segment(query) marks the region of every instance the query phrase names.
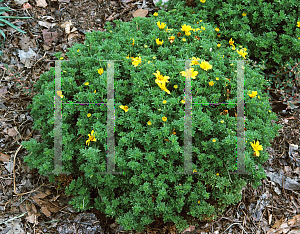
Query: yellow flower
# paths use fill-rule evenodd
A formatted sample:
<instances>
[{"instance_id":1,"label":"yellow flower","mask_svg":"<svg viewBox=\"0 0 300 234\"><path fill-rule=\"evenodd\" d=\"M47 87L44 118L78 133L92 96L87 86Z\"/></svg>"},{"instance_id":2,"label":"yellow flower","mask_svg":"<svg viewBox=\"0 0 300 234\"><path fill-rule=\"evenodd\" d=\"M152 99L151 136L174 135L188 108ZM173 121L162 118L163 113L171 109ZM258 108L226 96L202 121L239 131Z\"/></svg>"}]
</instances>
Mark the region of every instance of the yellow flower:
<instances>
[{"instance_id":1,"label":"yellow flower","mask_svg":"<svg viewBox=\"0 0 300 234\"><path fill-rule=\"evenodd\" d=\"M60 60L63 60L65 58L61 57L60 56Z\"/></svg>"},{"instance_id":2,"label":"yellow flower","mask_svg":"<svg viewBox=\"0 0 300 234\"><path fill-rule=\"evenodd\" d=\"M97 70L100 75L102 75L104 71L103 68L100 68Z\"/></svg>"},{"instance_id":3,"label":"yellow flower","mask_svg":"<svg viewBox=\"0 0 300 234\"><path fill-rule=\"evenodd\" d=\"M163 104L166 104L168 102L165 100L164 99Z\"/></svg>"},{"instance_id":4,"label":"yellow flower","mask_svg":"<svg viewBox=\"0 0 300 234\"><path fill-rule=\"evenodd\" d=\"M244 12L243 11L242 16L246 16L246 13Z\"/></svg>"},{"instance_id":5,"label":"yellow flower","mask_svg":"<svg viewBox=\"0 0 300 234\"><path fill-rule=\"evenodd\" d=\"M220 29L219 28L215 28L215 31L218 32L219 32Z\"/></svg>"},{"instance_id":6,"label":"yellow flower","mask_svg":"<svg viewBox=\"0 0 300 234\"><path fill-rule=\"evenodd\" d=\"M208 83L210 84L208 85L213 86L214 84L214 82L212 81Z\"/></svg>"},{"instance_id":7,"label":"yellow flower","mask_svg":"<svg viewBox=\"0 0 300 234\"><path fill-rule=\"evenodd\" d=\"M199 31L200 29L201 28L196 28L196 31Z\"/></svg>"},{"instance_id":8,"label":"yellow flower","mask_svg":"<svg viewBox=\"0 0 300 234\"><path fill-rule=\"evenodd\" d=\"M155 55L153 58L154 59L156 59Z\"/></svg>"},{"instance_id":9,"label":"yellow flower","mask_svg":"<svg viewBox=\"0 0 300 234\"><path fill-rule=\"evenodd\" d=\"M205 30L205 27L201 26L201 29Z\"/></svg>"},{"instance_id":10,"label":"yellow flower","mask_svg":"<svg viewBox=\"0 0 300 234\"><path fill-rule=\"evenodd\" d=\"M90 117L92 115L89 113L88 112L87 117Z\"/></svg>"},{"instance_id":11,"label":"yellow flower","mask_svg":"<svg viewBox=\"0 0 300 234\"><path fill-rule=\"evenodd\" d=\"M126 112L127 112L129 108L127 107L129 106L125 106L121 105L122 106L118 106L125 111Z\"/></svg>"},{"instance_id":12,"label":"yellow flower","mask_svg":"<svg viewBox=\"0 0 300 234\"><path fill-rule=\"evenodd\" d=\"M185 100L181 100L181 103L185 104Z\"/></svg>"},{"instance_id":13,"label":"yellow flower","mask_svg":"<svg viewBox=\"0 0 300 234\"><path fill-rule=\"evenodd\" d=\"M177 89L179 87L176 85L174 85L174 88Z\"/></svg>"},{"instance_id":14,"label":"yellow flower","mask_svg":"<svg viewBox=\"0 0 300 234\"><path fill-rule=\"evenodd\" d=\"M211 141L216 142L216 140L214 139Z\"/></svg>"},{"instance_id":15,"label":"yellow flower","mask_svg":"<svg viewBox=\"0 0 300 234\"><path fill-rule=\"evenodd\" d=\"M182 41L186 41L185 37L184 39L183 37Z\"/></svg>"},{"instance_id":16,"label":"yellow flower","mask_svg":"<svg viewBox=\"0 0 300 234\"><path fill-rule=\"evenodd\" d=\"M157 70L156 73L153 73L156 77L155 83L160 84L158 83L163 84L170 82L167 80L171 78L168 76L163 76L159 73L161 72Z\"/></svg>"},{"instance_id":17,"label":"yellow flower","mask_svg":"<svg viewBox=\"0 0 300 234\"><path fill-rule=\"evenodd\" d=\"M158 13L156 12L152 15L154 16L158 16Z\"/></svg>"},{"instance_id":18,"label":"yellow flower","mask_svg":"<svg viewBox=\"0 0 300 234\"><path fill-rule=\"evenodd\" d=\"M163 40L161 41L160 42L158 37L156 40L157 45L162 45L164 41Z\"/></svg>"},{"instance_id":19,"label":"yellow flower","mask_svg":"<svg viewBox=\"0 0 300 234\"><path fill-rule=\"evenodd\" d=\"M269 110L269 113L271 113L271 110Z\"/></svg>"},{"instance_id":20,"label":"yellow flower","mask_svg":"<svg viewBox=\"0 0 300 234\"><path fill-rule=\"evenodd\" d=\"M187 36L190 36L191 34L191 32L185 32L186 37Z\"/></svg>"},{"instance_id":21,"label":"yellow flower","mask_svg":"<svg viewBox=\"0 0 300 234\"><path fill-rule=\"evenodd\" d=\"M163 116L165 117L162 117L162 119L165 123L167 121L167 117Z\"/></svg>"},{"instance_id":22,"label":"yellow flower","mask_svg":"<svg viewBox=\"0 0 300 234\"><path fill-rule=\"evenodd\" d=\"M232 46L231 50L232 48L232 50L236 50L235 46Z\"/></svg>"},{"instance_id":23,"label":"yellow flower","mask_svg":"<svg viewBox=\"0 0 300 234\"><path fill-rule=\"evenodd\" d=\"M164 23L160 23L160 21L158 21L157 24L160 29L162 29L167 25Z\"/></svg>"},{"instance_id":24,"label":"yellow flower","mask_svg":"<svg viewBox=\"0 0 300 234\"><path fill-rule=\"evenodd\" d=\"M218 176L219 176L219 173L215 174Z\"/></svg>"},{"instance_id":25,"label":"yellow flower","mask_svg":"<svg viewBox=\"0 0 300 234\"><path fill-rule=\"evenodd\" d=\"M147 123L148 125L152 125L151 121L148 121Z\"/></svg>"},{"instance_id":26,"label":"yellow flower","mask_svg":"<svg viewBox=\"0 0 300 234\"><path fill-rule=\"evenodd\" d=\"M168 82L169 76L162 76L160 73L160 71L157 71L157 73L153 73L156 77L155 84L156 82L161 89L169 94L170 94L170 91L166 89L165 84L169 82L169 80Z\"/></svg>"},{"instance_id":27,"label":"yellow flower","mask_svg":"<svg viewBox=\"0 0 300 234\"><path fill-rule=\"evenodd\" d=\"M134 44L135 41L133 37L132 39L133 41L132 46L134 46L135 42ZM131 38L130 37L130 39L131 39Z\"/></svg>"},{"instance_id":28,"label":"yellow flower","mask_svg":"<svg viewBox=\"0 0 300 234\"><path fill-rule=\"evenodd\" d=\"M96 90L94 90L95 95L96 94Z\"/></svg>"},{"instance_id":29,"label":"yellow flower","mask_svg":"<svg viewBox=\"0 0 300 234\"><path fill-rule=\"evenodd\" d=\"M194 68L190 68L186 73L186 71L182 71L180 72L182 76L189 78L195 79L198 74L198 71L194 71Z\"/></svg>"},{"instance_id":30,"label":"yellow flower","mask_svg":"<svg viewBox=\"0 0 300 234\"><path fill-rule=\"evenodd\" d=\"M217 78L216 76L216 80L219 80L218 76Z\"/></svg>"},{"instance_id":31,"label":"yellow flower","mask_svg":"<svg viewBox=\"0 0 300 234\"><path fill-rule=\"evenodd\" d=\"M193 171L193 173L197 172L195 168Z\"/></svg>"},{"instance_id":32,"label":"yellow flower","mask_svg":"<svg viewBox=\"0 0 300 234\"><path fill-rule=\"evenodd\" d=\"M83 84L88 85L89 85L89 82L87 82Z\"/></svg>"},{"instance_id":33,"label":"yellow flower","mask_svg":"<svg viewBox=\"0 0 300 234\"><path fill-rule=\"evenodd\" d=\"M220 45L218 42L217 47L221 47L221 43Z\"/></svg>"},{"instance_id":34,"label":"yellow flower","mask_svg":"<svg viewBox=\"0 0 300 234\"><path fill-rule=\"evenodd\" d=\"M250 98L254 98L257 94L257 91L252 91L252 93L250 94L248 94Z\"/></svg>"},{"instance_id":35,"label":"yellow flower","mask_svg":"<svg viewBox=\"0 0 300 234\"><path fill-rule=\"evenodd\" d=\"M188 25L188 26L185 24L184 24L181 29L181 30L185 32L190 32L188 31L192 30L192 27Z\"/></svg>"},{"instance_id":36,"label":"yellow flower","mask_svg":"<svg viewBox=\"0 0 300 234\"><path fill-rule=\"evenodd\" d=\"M168 39L172 45L173 41L174 43L175 37L175 36L170 36Z\"/></svg>"},{"instance_id":37,"label":"yellow flower","mask_svg":"<svg viewBox=\"0 0 300 234\"><path fill-rule=\"evenodd\" d=\"M169 95L170 93L170 91L166 88L165 83L157 83L158 85L161 89L162 90L168 93Z\"/></svg>"},{"instance_id":38,"label":"yellow flower","mask_svg":"<svg viewBox=\"0 0 300 234\"><path fill-rule=\"evenodd\" d=\"M246 52L242 49L239 51L236 52L244 58L246 58L246 55L249 53Z\"/></svg>"},{"instance_id":39,"label":"yellow flower","mask_svg":"<svg viewBox=\"0 0 300 234\"><path fill-rule=\"evenodd\" d=\"M148 65L150 62L151 61L148 61Z\"/></svg>"},{"instance_id":40,"label":"yellow flower","mask_svg":"<svg viewBox=\"0 0 300 234\"><path fill-rule=\"evenodd\" d=\"M219 121L222 123L224 123L224 120Z\"/></svg>"},{"instance_id":41,"label":"yellow flower","mask_svg":"<svg viewBox=\"0 0 300 234\"><path fill-rule=\"evenodd\" d=\"M198 58L192 57L192 60L190 66L195 65L199 65L198 59L199 60L201 59L197 57Z\"/></svg>"},{"instance_id":42,"label":"yellow flower","mask_svg":"<svg viewBox=\"0 0 300 234\"><path fill-rule=\"evenodd\" d=\"M230 45L233 45L234 44L234 40L233 42L232 37L229 42Z\"/></svg>"},{"instance_id":43,"label":"yellow flower","mask_svg":"<svg viewBox=\"0 0 300 234\"><path fill-rule=\"evenodd\" d=\"M141 63L141 57L139 56L140 57L132 58L133 63L132 61L132 66L133 64L135 68L136 67Z\"/></svg>"},{"instance_id":44,"label":"yellow flower","mask_svg":"<svg viewBox=\"0 0 300 234\"><path fill-rule=\"evenodd\" d=\"M149 46L145 45L143 46L146 48Z\"/></svg>"},{"instance_id":45,"label":"yellow flower","mask_svg":"<svg viewBox=\"0 0 300 234\"><path fill-rule=\"evenodd\" d=\"M200 200L198 200L198 204L200 204Z\"/></svg>"},{"instance_id":46,"label":"yellow flower","mask_svg":"<svg viewBox=\"0 0 300 234\"><path fill-rule=\"evenodd\" d=\"M79 50L78 48L77 52L81 51Z\"/></svg>"},{"instance_id":47,"label":"yellow flower","mask_svg":"<svg viewBox=\"0 0 300 234\"><path fill-rule=\"evenodd\" d=\"M65 73L68 71L63 71Z\"/></svg>"},{"instance_id":48,"label":"yellow flower","mask_svg":"<svg viewBox=\"0 0 300 234\"><path fill-rule=\"evenodd\" d=\"M260 144L259 146L259 141L256 142L256 144L254 140L253 144L251 141L251 145L254 151L255 151L254 155L255 153L255 156L259 157L260 153L259 154L259 150L263 150L262 146Z\"/></svg>"},{"instance_id":49,"label":"yellow flower","mask_svg":"<svg viewBox=\"0 0 300 234\"><path fill-rule=\"evenodd\" d=\"M212 64L211 66L208 62L204 61L202 62L201 62L200 66L202 69L207 71L207 70L212 68Z\"/></svg>"},{"instance_id":50,"label":"yellow flower","mask_svg":"<svg viewBox=\"0 0 300 234\"><path fill-rule=\"evenodd\" d=\"M205 0L200 0L201 3L205 3L207 1Z\"/></svg>"},{"instance_id":51,"label":"yellow flower","mask_svg":"<svg viewBox=\"0 0 300 234\"><path fill-rule=\"evenodd\" d=\"M86 144L88 144L89 146L90 141L96 141L96 139L94 135L94 129L93 131L92 129L91 134L88 134L89 138L86 142Z\"/></svg>"},{"instance_id":52,"label":"yellow flower","mask_svg":"<svg viewBox=\"0 0 300 234\"><path fill-rule=\"evenodd\" d=\"M260 96L258 96L258 99L260 99Z\"/></svg>"}]
</instances>

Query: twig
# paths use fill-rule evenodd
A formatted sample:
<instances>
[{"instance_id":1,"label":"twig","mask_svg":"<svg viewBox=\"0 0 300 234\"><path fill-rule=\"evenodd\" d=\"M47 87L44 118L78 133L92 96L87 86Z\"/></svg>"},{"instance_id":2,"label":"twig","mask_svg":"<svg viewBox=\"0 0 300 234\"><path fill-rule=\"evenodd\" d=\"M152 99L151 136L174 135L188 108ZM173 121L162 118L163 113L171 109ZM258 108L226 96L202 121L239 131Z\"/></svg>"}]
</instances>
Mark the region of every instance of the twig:
<instances>
[{"instance_id":1,"label":"twig","mask_svg":"<svg viewBox=\"0 0 300 234\"><path fill-rule=\"evenodd\" d=\"M10 222L11 221L21 217L25 215L27 212L24 213L19 216L14 217L10 219L8 219L8 220L1 223L0 224L0 225L6 223Z\"/></svg>"},{"instance_id":2,"label":"twig","mask_svg":"<svg viewBox=\"0 0 300 234\"><path fill-rule=\"evenodd\" d=\"M33 67L41 60L46 56L46 51L44 55L44 56L37 61L33 66Z\"/></svg>"},{"instance_id":3,"label":"twig","mask_svg":"<svg viewBox=\"0 0 300 234\"><path fill-rule=\"evenodd\" d=\"M48 186L44 184L44 183L37 188L37 189L24 193L21 193L17 194L16 192L16 196L22 196L26 194L28 194L34 192L38 190L43 186Z\"/></svg>"},{"instance_id":4,"label":"twig","mask_svg":"<svg viewBox=\"0 0 300 234\"><path fill-rule=\"evenodd\" d=\"M14 193L17 194L16 190L15 177L15 166L16 156L20 149L21 149L22 145L20 145L16 152L14 156L13 167L13 171L14 185Z\"/></svg>"},{"instance_id":5,"label":"twig","mask_svg":"<svg viewBox=\"0 0 300 234\"><path fill-rule=\"evenodd\" d=\"M234 223L230 225L222 234L226 232L230 227L236 224L238 224L243 230L246 234L248 234L244 229L242 225L239 224L241 223Z\"/></svg>"},{"instance_id":6,"label":"twig","mask_svg":"<svg viewBox=\"0 0 300 234\"><path fill-rule=\"evenodd\" d=\"M44 183L37 188L37 189L24 193L19 193L19 195L16 191L15 175L15 166L16 156L21 148L23 146L21 145L20 145L16 152L14 156L13 171L14 187L14 193L18 196L20 196L30 193L37 191L38 189L44 185Z\"/></svg>"}]
</instances>

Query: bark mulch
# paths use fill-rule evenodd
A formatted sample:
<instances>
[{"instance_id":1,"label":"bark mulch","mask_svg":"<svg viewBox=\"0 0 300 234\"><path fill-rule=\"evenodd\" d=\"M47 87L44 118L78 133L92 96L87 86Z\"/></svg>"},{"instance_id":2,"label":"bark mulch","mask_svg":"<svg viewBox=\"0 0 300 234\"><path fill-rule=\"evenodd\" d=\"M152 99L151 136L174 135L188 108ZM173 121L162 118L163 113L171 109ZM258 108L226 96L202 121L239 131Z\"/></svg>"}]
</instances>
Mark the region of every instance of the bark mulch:
<instances>
[{"instance_id":1,"label":"bark mulch","mask_svg":"<svg viewBox=\"0 0 300 234\"><path fill-rule=\"evenodd\" d=\"M49 69L55 63L44 60L50 60L56 52L62 52L62 57L74 42L83 43L85 38L85 32L96 30L104 31L103 27L106 21L117 19L127 22L140 13L138 9L148 10L146 17L159 10L151 0L124 0L108 1L100 0L96 1L80 0L75 1L65 0L7 0L0 4L11 8L10 16L28 16L34 18L28 19L9 19L10 22L28 33L20 33L8 26L1 27L7 37L0 58L0 233L9 233L138 233L134 230L126 231L112 219L96 210L92 210L85 212L75 212L67 202L71 199L65 195L62 190L57 190L57 184L51 184L46 177L40 176L36 170L32 170L25 165L23 159L27 151L21 146L21 141L28 140L32 138L41 139L39 132L32 129L33 120L27 107L35 93L30 90L41 74ZM250 184L242 191L243 199L238 204L228 207L225 212L214 221L200 222L193 218L195 224L182 233L281 233L296 233L300 225L299 218L300 200L299 167L299 153L298 149L299 141L299 103L295 101L297 108L291 109L285 104L276 88L272 86L269 90L272 109L278 116L278 122L284 126L280 131L280 135L271 142L272 146L267 148L271 158L264 165L267 176L262 182L261 186L254 190ZM156 217L156 221L146 227L142 233L154 234L163 233L179 233L173 223L164 223L162 217ZM293 88L297 94L299 84ZM68 178L60 178L66 184Z\"/></svg>"}]
</instances>

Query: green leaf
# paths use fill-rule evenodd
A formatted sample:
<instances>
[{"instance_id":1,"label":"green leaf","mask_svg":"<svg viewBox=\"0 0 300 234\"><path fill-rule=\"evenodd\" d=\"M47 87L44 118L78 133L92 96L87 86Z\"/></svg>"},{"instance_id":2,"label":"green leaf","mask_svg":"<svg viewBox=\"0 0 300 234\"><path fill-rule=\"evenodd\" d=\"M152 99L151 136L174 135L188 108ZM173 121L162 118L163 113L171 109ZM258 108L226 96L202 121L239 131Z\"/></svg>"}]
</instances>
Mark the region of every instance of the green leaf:
<instances>
[{"instance_id":1,"label":"green leaf","mask_svg":"<svg viewBox=\"0 0 300 234\"><path fill-rule=\"evenodd\" d=\"M4 22L5 23L13 28L18 31L23 33L27 33L26 32L18 28L14 25L12 24L8 21L1 18L0 17L0 21Z\"/></svg>"},{"instance_id":2,"label":"green leaf","mask_svg":"<svg viewBox=\"0 0 300 234\"><path fill-rule=\"evenodd\" d=\"M0 16L0 18L7 18L20 19L25 19L34 18L32 17L24 17L10 16Z\"/></svg>"},{"instance_id":3,"label":"green leaf","mask_svg":"<svg viewBox=\"0 0 300 234\"><path fill-rule=\"evenodd\" d=\"M0 14L2 14L7 11L11 11L9 7L0 7Z\"/></svg>"},{"instance_id":4,"label":"green leaf","mask_svg":"<svg viewBox=\"0 0 300 234\"><path fill-rule=\"evenodd\" d=\"M1 29L0 32L0 34L4 37L4 41L5 41L5 37L6 38L4 33Z\"/></svg>"}]
</instances>

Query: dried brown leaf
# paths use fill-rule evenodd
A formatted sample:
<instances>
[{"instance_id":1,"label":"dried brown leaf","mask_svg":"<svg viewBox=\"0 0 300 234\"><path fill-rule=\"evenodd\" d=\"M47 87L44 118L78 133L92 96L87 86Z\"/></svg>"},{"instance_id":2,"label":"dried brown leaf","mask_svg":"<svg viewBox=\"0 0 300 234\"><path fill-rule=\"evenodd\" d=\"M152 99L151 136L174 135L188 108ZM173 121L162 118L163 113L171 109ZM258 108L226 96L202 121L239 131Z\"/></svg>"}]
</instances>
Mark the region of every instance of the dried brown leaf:
<instances>
[{"instance_id":1,"label":"dried brown leaf","mask_svg":"<svg viewBox=\"0 0 300 234\"><path fill-rule=\"evenodd\" d=\"M51 215L51 212L49 211L47 207L43 206L42 208L41 206L41 212L43 213L48 217L52 216Z\"/></svg>"},{"instance_id":2,"label":"dried brown leaf","mask_svg":"<svg viewBox=\"0 0 300 234\"><path fill-rule=\"evenodd\" d=\"M0 152L0 161L3 162L9 162L10 160L10 156L6 154L4 154Z\"/></svg>"},{"instance_id":3,"label":"dried brown leaf","mask_svg":"<svg viewBox=\"0 0 300 234\"><path fill-rule=\"evenodd\" d=\"M133 17L144 17L148 14L148 10L142 9L141 8L137 10L133 13Z\"/></svg>"}]
</instances>

